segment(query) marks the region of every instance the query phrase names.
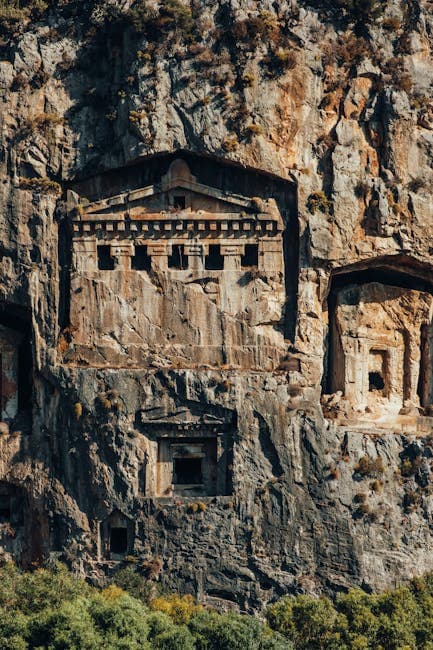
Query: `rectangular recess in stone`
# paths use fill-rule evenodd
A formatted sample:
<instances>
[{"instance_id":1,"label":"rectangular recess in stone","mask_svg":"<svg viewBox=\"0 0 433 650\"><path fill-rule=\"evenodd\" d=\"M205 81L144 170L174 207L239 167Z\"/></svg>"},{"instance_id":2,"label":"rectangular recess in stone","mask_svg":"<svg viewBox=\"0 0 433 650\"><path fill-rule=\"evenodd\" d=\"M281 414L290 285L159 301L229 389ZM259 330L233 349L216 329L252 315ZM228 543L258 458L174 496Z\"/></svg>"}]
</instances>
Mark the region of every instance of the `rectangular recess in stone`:
<instances>
[{"instance_id":1,"label":"rectangular recess in stone","mask_svg":"<svg viewBox=\"0 0 433 650\"><path fill-rule=\"evenodd\" d=\"M151 257L147 251L147 245L135 245L135 253L131 260L131 268L134 270L140 270L151 271Z\"/></svg>"},{"instance_id":2,"label":"rectangular recess in stone","mask_svg":"<svg viewBox=\"0 0 433 650\"><path fill-rule=\"evenodd\" d=\"M173 200L173 207L177 210L184 210L186 207L186 199L185 195L174 195Z\"/></svg>"},{"instance_id":3,"label":"rectangular recess in stone","mask_svg":"<svg viewBox=\"0 0 433 650\"><path fill-rule=\"evenodd\" d=\"M188 257L185 253L184 246L182 245L176 244L172 246L172 254L168 258L168 268L180 270L184 270L188 268Z\"/></svg>"},{"instance_id":4,"label":"rectangular recess in stone","mask_svg":"<svg viewBox=\"0 0 433 650\"><path fill-rule=\"evenodd\" d=\"M217 476L218 472L217 459L217 436L212 437L186 439L178 438L163 438L158 441L158 465L157 488L159 496L215 496L217 492Z\"/></svg>"},{"instance_id":5,"label":"rectangular recess in stone","mask_svg":"<svg viewBox=\"0 0 433 650\"><path fill-rule=\"evenodd\" d=\"M113 527L110 531L110 549L111 553L118 554L125 554L128 548L128 544L127 527Z\"/></svg>"},{"instance_id":6,"label":"rectangular recess in stone","mask_svg":"<svg viewBox=\"0 0 433 650\"><path fill-rule=\"evenodd\" d=\"M205 259L205 269L210 270L224 270L224 257L221 253L221 246L218 244L209 244L209 252Z\"/></svg>"},{"instance_id":7,"label":"rectangular recess in stone","mask_svg":"<svg viewBox=\"0 0 433 650\"><path fill-rule=\"evenodd\" d=\"M10 522L11 516L11 499L10 495L0 495L0 523L5 523Z\"/></svg>"},{"instance_id":8,"label":"rectangular recess in stone","mask_svg":"<svg viewBox=\"0 0 433 650\"><path fill-rule=\"evenodd\" d=\"M258 266L258 244L245 244L245 253L241 257L241 268L248 269L253 268Z\"/></svg>"},{"instance_id":9,"label":"rectangular recess in stone","mask_svg":"<svg viewBox=\"0 0 433 650\"><path fill-rule=\"evenodd\" d=\"M97 250L98 270L114 270L114 260L111 255L110 246L108 245L98 245Z\"/></svg>"}]
</instances>

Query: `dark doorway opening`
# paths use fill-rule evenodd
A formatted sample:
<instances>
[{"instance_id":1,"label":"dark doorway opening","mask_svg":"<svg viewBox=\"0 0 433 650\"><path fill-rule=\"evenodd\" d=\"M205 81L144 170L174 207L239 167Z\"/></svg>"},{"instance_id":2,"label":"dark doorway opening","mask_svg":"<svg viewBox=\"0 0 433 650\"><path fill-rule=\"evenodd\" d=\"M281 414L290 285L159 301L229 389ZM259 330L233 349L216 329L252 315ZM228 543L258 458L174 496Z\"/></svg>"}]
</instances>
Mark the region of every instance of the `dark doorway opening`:
<instances>
[{"instance_id":1,"label":"dark doorway opening","mask_svg":"<svg viewBox=\"0 0 433 650\"><path fill-rule=\"evenodd\" d=\"M198 485L203 483L202 462L202 458L174 458L174 479L172 483L182 485Z\"/></svg>"},{"instance_id":2,"label":"dark doorway opening","mask_svg":"<svg viewBox=\"0 0 433 650\"><path fill-rule=\"evenodd\" d=\"M114 270L114 260L111 256L110 246L106 245L97 246L98 270Z\"/></svg>"},{"instance_id":3,"label":"dark doorway opening","mask_svg":"<svg viewBox=\"0 0 433 650\"><path fill-rule=\"evenodd\" d=\"M252 268L258 266L258 244L245 244L245 254L241 256L241 268Z\"/></svg>"},{"instance_id":4,"label":"dark doorway opening","mask_svg":"<svg viewBox=\"0 0 433 650\"><path fill-rule=\"evenodd\" d=\"M369 375L369 390L370 392L375 391L383 391L385 387L385 383L383 378L381 374L378 372L370 372Z\"/></svg>"},{"instance_id":5,"label":"dark doorway opening","mask_svg":"<svg viewBox=\"0 0 433 650\"><path fill-rule=\"evenodd\" d=\"M0 324L8 328L17 332L18 373L18 412L22 415L25 411L29 417L32 407L33 383L33 360L32 343L31 320L30 312L23 307L6 303L0 303ZM3 386L0 386L0 395L3 395ZM0 378L3 373L0 372ZM20 426L24 426L23 422ZM18 341L21 337L21 342Z\"/></svg>"},{"instance_id":6,"label":"dark doorway opening","mask_svg":"<svg viewBox=\"0 0 433 650\"><path fill-rule=\"evenodd\" d=\"M135 253L131 260L131 265L132 269L136 270L140 270L151 271L151 257L147 253L147 245L136 245L135 248Z\"/></svg>"},{"instance_id":7,"label":"dark doorway opening","mask_svg":"<svg viewBox=\"0 0 433 650\"><path fill-rule=\"evenodd\" d=\"M174 269L180 270L184 270L188 268L188 258L185 254L183 245L172 245L172 255L168 257L168 267Z\"/></svg>"},{"instance_id":8,"label":"dark doorway opening","mask_svg":"<svg viewBox=\"0 0 433 650\"><path fill-rule=\"evenodd\" d=\"M123 527L112 527L110 533L110 551L115 554L125 554L128 549L128 539L127 528Z\"/></svg>"},{"instance_id":9,"label":"dark doorway opening","mask_svg":"<svg viewBox=\"0 0 433 650\"><path fill-rule=\"evenodd\" d=\"M175 195L173 199L173 207L178 210L184 210L186 207L186 197L183 195Z\"/></svg>"},{"instance_id":10,"label":"dark doorway opening","mask_svg":"<svg viewBox=\"0 0 433 650\"><path fill-rule=\"evenodd\" d=\"M0 523L5 523L10 522L11 516L11 501L10 496L6 495L2 495L0 498Z\"/></svg>"},{"instance_id":11,"label":"dark doorway opening","mask_svg":"<svg viewBox=\"0 0 433 650\"><path fill-rule=\"evenodd\" d=\"M205 270L224 270L224 258L221 254L221 249L220 245L209 245L209 254L205 258Z\"/></svg>"}]
</instances>

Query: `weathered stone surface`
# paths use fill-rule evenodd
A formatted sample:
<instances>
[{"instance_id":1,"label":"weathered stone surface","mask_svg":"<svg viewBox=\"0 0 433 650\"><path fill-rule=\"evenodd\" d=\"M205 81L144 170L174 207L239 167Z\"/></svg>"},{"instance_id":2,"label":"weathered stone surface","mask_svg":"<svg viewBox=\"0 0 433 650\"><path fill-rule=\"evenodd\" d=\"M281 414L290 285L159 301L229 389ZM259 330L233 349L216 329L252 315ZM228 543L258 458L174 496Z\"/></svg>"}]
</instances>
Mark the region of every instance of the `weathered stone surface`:
<instances>
[{"instance_id":1,"label":"weathered stone surface","mask_svg":"<svg viewBox=\"0 0 433 650\"><path fill-rule=\"evenodd\" d=\"M364 28L365 41L354 36L350 20L306 2L195 2L198 43L185 42L179 30L160 43L126 28L115 30L105 18L116 4L127 12L131 2L81 3L18 28L15 39L2 47L0 85L2 142L0 168L0 349L3 364L11 353L15 360L2 371L0 441L0 548L25 565L54 555L99 581L131 555L140 571L170 588L196 593L203 602L252 611L283 593L335 591L357 585L380 589L433 568L432 469L432 236L431 31L433 19L428 3L390 1L383 17ZM267 22L271 37L242 36L251 17ZM214 249L213 268L206 268L212 245Z\"/></svg>"}]
</instances>

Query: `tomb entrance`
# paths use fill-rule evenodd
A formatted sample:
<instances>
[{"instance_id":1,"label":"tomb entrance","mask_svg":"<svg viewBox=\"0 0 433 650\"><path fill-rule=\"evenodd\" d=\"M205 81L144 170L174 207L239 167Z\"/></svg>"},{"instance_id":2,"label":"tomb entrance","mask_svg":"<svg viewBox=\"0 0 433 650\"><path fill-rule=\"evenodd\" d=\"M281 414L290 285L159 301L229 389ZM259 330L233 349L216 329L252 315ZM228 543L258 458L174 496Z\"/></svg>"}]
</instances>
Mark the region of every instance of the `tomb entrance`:
<instances>
[{"instance_id":1,"label":"tomb entrance","mask_svg":"<svg viewBox=\"0 0 433 650\"><path fill-rule=\"evenodd\" d=\"M145 460L146 466L144 496L171 497L175 496L192 497L221 496L230 495L232 488L231 468L232 464L234 427L233 412L221 408L217 414L209 414L197 406L181 407L175 413L165 412L157 413L153 410L141 413L142 430L147 439L148 455Z\"/></svg>"},{"instance_id":2,"label":"tomb entrance","mask_svg":"<svg viewBox=\"0 0 433 650\"><path fill-rule=\"evenodd\" d=\"M126 555L132 553L134 544L134 522L119 510L114 510L106 520L101 523L101 539L102 553L104 558L110 560L121 560Z\"/></svg>"},{"instance_id":3,"label":"tomb entrance","mask_svg":"<svg viewBox=\"0 0 433 650\"><path fill-rule=\"evenodd\" d=\"M427 359L431 357L431 342L433 297L430 291L417 290L411 286L397 286L379 282L351 283L335 288L329 303L329 339L327 385L327 394L340 395L339 408L334 408L334 414L340 412L347 418L361 421L365 419L383 424L395 425L399 418L427 414L426 407L431 393L432 371L427 369ZM337 401L334 397L332 402L335 407ZM323 401L326 406L326 395Z\"/></svg>"},{"instance_id":4,"label":"tomb entrance","mask_svg":"<svg viewBox=\"0 0 433 650\"><path fill-rule=\"evenodd\" d=\"M111 192L102 182L96 183L100 196L88 201L83 193L94 186L77 185L69 193L69 206L73 228L72 243L72 270L70 286L70 329L74 333L64 360L73 364L81 360L94 367L147 367L155 354L166 367L189 368L201 365L266 370L276 370L287 350L286 331L289 314L293 321L296 315L287 310L287 281L284 268L297 269L297 257L285 265L289 248L286 238L297 242L297 232L287 232L287 224L295 220L291 213L294 191L291 183L246 170L238 171L223 162L199 160L187 156L144 164L122 174L123 184L113 178ZM148 175L148 184L143 184L144 172Z\"/></svg>"},{"instance_id":5,"label":"tomb entrance","mask_svg":"<svg viewBox=\"0 0 433 650\"><path fill-rule=\"evenodd\" d=\"M4 303L0 303L0 420L10 423L20 416L20 426L24 426L27 421L28 425L30 420L32 385L32 355L30 343L30 317L22 308ZM21 417L25 415L29 417Z\"/></svg>"}]
</instances>

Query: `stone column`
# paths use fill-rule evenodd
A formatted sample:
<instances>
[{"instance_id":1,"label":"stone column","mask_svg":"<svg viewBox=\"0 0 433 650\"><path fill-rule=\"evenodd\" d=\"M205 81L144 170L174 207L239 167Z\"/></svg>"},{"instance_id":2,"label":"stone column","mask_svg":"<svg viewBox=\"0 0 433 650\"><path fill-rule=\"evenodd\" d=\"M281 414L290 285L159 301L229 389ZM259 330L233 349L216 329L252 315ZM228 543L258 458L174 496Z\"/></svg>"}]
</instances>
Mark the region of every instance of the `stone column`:
<instances>
[{"instance_id":1,"label":"stone column","mask_svg":"<svg viewBox=\"0 0 433 650\"><path fill-rule=\"evenodd\" d=\"M403 402L404 380L400 381L403 375L402 366L404 370L404 357L401 353L401 349L397 348L391 348L387 350L387 373L388 377L384 378L385 382L385 386L388 385L389 391L388 400L395 402L399 402L402 406Z\"/></svg>"},{"instance_id":2,"label":"stone column","mask_svg":"<svg viewBox=\"0 0 433 650\"><path fill-rule=\"evenodd\" d=\"M218 434L216 440L217 451L216 466L216 493L219 495L225 495L227 490L227 454L228 450L225 447L225 442L227 445L227 441L225 441L223 435Z\"/></svg>"},{"instance_id":3,"label":"stone column","mask_svg":"<svg viewBox=\"0 0 433 650\"><path fill-rule=\"evenodd\" d=\"M298 302L295 346L301 354L301 374L299 381L320 388L323 371L324 347L324 338L327 327L326 315L323 311L322 303L328 282L328 278L323 271L318 271L311 268L304 268L299 271Z\"/></svg>"},{"instance_id":4,"label":"stone column","mask_svg":"<svg viewBox=\"0 0 433 650\"><path fill-rule=\"evenodd\" d=\"M344 336L343 338L344 372L345 379L344 386L344 395L353 405L363 409L366 405L368 390L368 346L364 343L352 337Z\"/></svg>"},{"instance_id":5,"label":"stone column","mask_svg":"<svg viewBox=\"0 0 433 650\"><path fill-rule=\"evenodd\" d=\"M420 367L421 351L421 333L419 328L415 329L407 332L407 348L408 362L407 366L409 375L407 379L407 393L404 398L408 400L415 406L419 406L418 385Z\"/></svg>"},{"instance_id":6,"label":"stone column","mask_svg":"<svg viewBox=\"0 0 433 650\"><path fill-rule=\"evenodd\" d=\"M203 245L201 243L195 242L188 242L184 244L185 255L188 257L188 269L196 273L200 273L203 271L204 267Z\"/></svg>"},{"instance_id":7,"label":"stone column","mask_svg":"<svg viewBox=\"0 0 433 650\"><path fill-rule=\"evenodd\" d=\"M171 252L171 245L164 242L148 243L147 251L149 256L151 256L151 266L152 270L157 271L167 271L168 267L168 257Z\"/></svg>"},{"instance_id":8,"label":"stone column","mask_svg":"<svg viewBox=\"0 0 433 650\"><path fill-rule=\"evenodd\" d=\"M244 243L240 244L221 244L221 254L224 258L224 271L239 271L241 267L241 257L244 253Z\"/></svg>"},{"instance_id":9,"label":"stone column","mask_svg":"<svg viewBox=\"0 0 433 650\"><path fill-rule=\"evenodd\" d=\"M281 273L284 278L283 246L281 235L270 240L263 240L259 242L258 269L270 277L277 277Z\"/></svg>"},{"instance_id":10,"label":"stone column","mask_svg":"<svg viewBox=\"0 0 433 650\"><path fill-rule=\"evenodd\" d=\"M98 270L97 259L97 241L95 237L78 237L73 239L73 245L72 268L76 273L95 272Z\"/></svg>"},{"instance_id":11,"label":"stone column","mask_svg":"<svg viewBox=\"0 0 433 650\"><path fill-rule=\"evenodd\" d=\"M433 384L432 380L433 358L433 329L431 324L427 324L425 328L424 336L422 338L422 348L421 352L423 360L422 367L423 365L422 388L422 407L430 407L433 403Z\"/></svg>"},{"instance_id":12,"label":"stone column","mask_svg":"<svg viewBox=\"0 0 433 650\"><path fill-rule=\"evenodd\" d=\"M220 304L222 311L233 315L242 309L244 300L243 293L238 284L238 280L241 272L241 256L244 251L244 243L240 244L222 244L220 250L224 260L224 273L221 274L219 283L220 289ZM227 361L230 365L232 350L230 345L226 345Z\"/></svg>"},{"instance_id":13,"label":"stone column","mask_svg":"<svg viewBox=\"0 0 433 650\"><path fill-rule=\"evenodd\" d=\"M132 242L112 242L110 247L111 251L111 255L115 261L115 270L124 271L131 271L131 258L134 252L134 248Z\"/></svg>"}]
</instances>

